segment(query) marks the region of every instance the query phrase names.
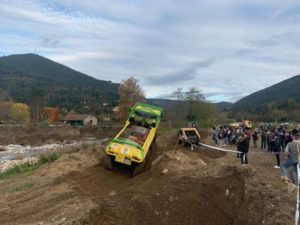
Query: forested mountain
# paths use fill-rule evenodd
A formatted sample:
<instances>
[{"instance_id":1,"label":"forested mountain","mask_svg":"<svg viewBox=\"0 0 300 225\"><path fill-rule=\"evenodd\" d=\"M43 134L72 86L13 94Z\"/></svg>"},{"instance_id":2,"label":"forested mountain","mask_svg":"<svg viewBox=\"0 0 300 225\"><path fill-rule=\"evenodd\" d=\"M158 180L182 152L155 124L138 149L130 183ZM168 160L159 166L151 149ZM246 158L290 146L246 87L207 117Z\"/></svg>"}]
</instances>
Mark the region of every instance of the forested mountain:
<instances>
[{"instance_id":1,"label":"forested mountain","mask_svg":"<svg viewBox=\"0 0 300 225\"><path fill-rule=\"evenodd\" d=\"M272 102L277 101L292 99L298 101L300 101L300 75L298 75L291 78L264 89L256 92L245 97L235 103L235 107L240 107L250 105L248 104L255 105L268 104Z\"/></svg>"},{"instance_id":2,"label":"forested mountain","mask_svg":"<svg viewBox=\"0 0 300 225\"><path fill-rule=\"evenodd\" d=\"M300 120L299 116L300 110L300 75L298 75L264 89L256 92L245 97L238 101L234 104L233 113L237 116L245 117L260 121L267 120L271 121Z\"/></svg>"},{"instance_id":3,"label":"forested mountain","mask_svg":"<svg viewBox=\"0 0 300 225\"><path fill-rule=\"evenodd\" d=\"M20 102L27 103L31 108L43 106L56 106L67 111L72 110L84 113L110 113L111 107L117 104L119 84L113 83L109 81L98 80L60 64L38 55L34 54L23 54L19 55L15 55L0 57L0 100L12 100L16 102ZM223 102L214 104L221 111L225 109L229 118L233 118L237 120L244 119L249 119L259 121L271 121L300 120L300 74L291 78L247 96L238 101L234 104ZM166 108L174 107L174 101L165 99L148 99L148 102Z\"/></svg>"},{"instance_id":4,"label":"forested mountain","mask_svg":"<svg viewBox=\"0 0 300 225\"><path fill-rule=\"evenodd\" d=\"M222 101L224 102L221 102L215 103L215 105L219 110L224 111L222 110L227 110L232 109L232 108L234 104L233 103Z\"/></svg>"},{"instance_id":5,"label":"forested mountain","mask_svg":"<svg viewBox=\"0 0 300 225\"><path fill-rule=\"evenodd\" d=\"M55 106L68 110L85 111L100 113L95 111L101 111L104 103L108 103L112 105L116 105L118 98L118 90L119 84L114 83L107 81L98 80L60 64L38 55L34 54L23 54L19 55L15 55L0 57L0 99L5 100L13 100L17 102L23 102L30 105L37 101L44 105Z\"/></svg>"}]
</instances>

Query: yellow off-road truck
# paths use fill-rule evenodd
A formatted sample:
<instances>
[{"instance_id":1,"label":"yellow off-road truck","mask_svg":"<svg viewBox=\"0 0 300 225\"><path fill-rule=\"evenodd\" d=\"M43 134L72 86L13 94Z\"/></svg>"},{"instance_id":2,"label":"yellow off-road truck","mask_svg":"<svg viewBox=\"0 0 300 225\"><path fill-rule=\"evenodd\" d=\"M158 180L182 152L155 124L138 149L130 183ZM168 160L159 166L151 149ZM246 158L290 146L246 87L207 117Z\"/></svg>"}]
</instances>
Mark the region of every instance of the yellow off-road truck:
<instances>
[{"instance_id":1,"label":"yellow off-road truck","mask_svg":"<svg viewBox=\"0 0 300 225\"><path fill-rule=\"evenodd\" d=\"M160 123L162 111L162 108L155 106L143 103L137 103L131 109L129 117L125 123L125 125L121 131L112 140L107 146L105 150L106 154L104 160L104 167L110 170L114 168L116 164L121 164L126 165L131 167L131 173L133 176L138 174L142 171L145 166L148 153L151 147L156 141L156 134L158 126Z\"/></svg>"}]
</instances>

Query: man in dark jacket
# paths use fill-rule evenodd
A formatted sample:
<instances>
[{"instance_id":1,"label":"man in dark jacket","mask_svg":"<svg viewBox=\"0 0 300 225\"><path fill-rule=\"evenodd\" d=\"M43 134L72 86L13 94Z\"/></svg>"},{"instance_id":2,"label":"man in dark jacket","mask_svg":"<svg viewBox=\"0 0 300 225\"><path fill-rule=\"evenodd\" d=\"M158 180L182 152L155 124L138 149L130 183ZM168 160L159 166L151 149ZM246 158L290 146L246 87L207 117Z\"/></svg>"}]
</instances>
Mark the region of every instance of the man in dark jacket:
<instances>
[{"instance_id":1,"label":"man in dark jacket","mask_svg":"<svg viewBox=\"0 0 300 225\"><path fill-rule=\"evenodd\" d=\"M285 139L285 146L287 146L287 144L293 141L293 138L290 132L286 134Z\"/></svg>"},{"instance_id":2,"label":"man in dark jacket","mask_svg":"<svg viewBox=\"0 0 300 225\"><path fill-rule=\"evenodd\" d=\"M236 142L237 146L237 158L240 158L242 150L242 143L244 136L243 138L243 134L239 134L237 140L237 144Z\"/></svg>"},{"instance_id":3,"label":"man in dark jacket","mask_svg":"<svg viewBox=\"0 0 300 225\"><path fill-rule=\"evenodd\" d=\"M253 142L254 146L254 148L257 148L257 145L258 135L257 131L254 131L252 135Z\"/></svg>"},{"instance_id":4,"label":"man in dark jacket","mask_svg":"<svg viewBox=\"0 0 300 225\"><path fill-rule=\"evenodd\" d=\"M277 133L275 133L274 142L273 149L272 149L274 154L275 154L276 159L277 163L274 167L274 168L279 169L280 169L280 159L281 143L281 138L279 134Z\"/></svg>"},{"instance_id":5,"label":"man in dark jacket","mask_svg":"<svg viewBox=\"0 0 300 225\"><path fill-rule=\"evenodd\" d=\"M268 151L270 154L273 150L274 146L274 132L272 131L268 131L267 136L267 145Z\"/></svg>"},{"instance_id":6,"label":"man in dark jacket","mask_svg":"<svg viewBox=\"0 0 300 225\"><path fill-rule=\"evenodd\" d=\"M267 131L266 130L262 130L261 133L261 149L265 149L266 148L267 138Z\"/></svg>"},{"instance_id":7,"label":"man in dark jacket","mask_svg":"<svg viewBox=\"0 0 300 225\"><path fill-rule=\"evenodd\" d=\"M241 152L240 156L241 160L241 164L248 164L248 161L247 154L249 150L249 142L250 144L249 138L247 134L245 134L242 141L241 140L239 148Z\"/></svg>"},{"instance_id":8,"label":"man in dark jacket","mask_svg":"<svg viewBox=\"0 0 300 225\"><path fill-rule=\"evenodd\" d=\"M284 126L280 126L278 129L278 135L280 139L281 148L284 152L285 148L285 134L286 132L284 128L282 127Z\"/></svg>"}]
</instances>

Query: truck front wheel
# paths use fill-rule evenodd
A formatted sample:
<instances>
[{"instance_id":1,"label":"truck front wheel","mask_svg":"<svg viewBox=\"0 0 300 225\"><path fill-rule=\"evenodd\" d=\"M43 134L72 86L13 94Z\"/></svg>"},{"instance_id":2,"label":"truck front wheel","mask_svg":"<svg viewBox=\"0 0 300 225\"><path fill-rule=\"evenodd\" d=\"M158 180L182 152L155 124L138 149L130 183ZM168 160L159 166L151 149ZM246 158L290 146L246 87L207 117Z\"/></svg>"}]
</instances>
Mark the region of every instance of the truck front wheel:
<instances>
[{"instance_id":1,"label":"truck front wheel","mask_svg":"<svg viewBox=\"0 0 300 225\"><path fill-rule=\"evenodd\" d=\"M105 169L110 170L114 169L113 168L112 157L109 155L105 155L104 159L103 160L103 164Z\"/></svg>"},{"instance_id":2,"label":"truck front wheel","mask_svg":"<svg viewBox=\"0 0 300 225\"><path fill-rule=\"evenodd\" d=\"M146 159L143 159L145 160L141 163L140 163L133 165L132 171L131 172L131 176L133 177L140 174L144 170L146 163Z\"/></svg>"}]
</instances>

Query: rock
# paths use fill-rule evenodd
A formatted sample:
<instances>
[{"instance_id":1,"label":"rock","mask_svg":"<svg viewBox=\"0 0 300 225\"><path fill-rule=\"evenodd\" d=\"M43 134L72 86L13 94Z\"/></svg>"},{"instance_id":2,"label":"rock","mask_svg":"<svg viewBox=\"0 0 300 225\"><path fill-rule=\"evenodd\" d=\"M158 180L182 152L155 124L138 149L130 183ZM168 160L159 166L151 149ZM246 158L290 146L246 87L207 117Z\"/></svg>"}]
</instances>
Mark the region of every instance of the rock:
<instances>
[{"instance_id":1,"label":"rock","mask_svg":"<svg viewBox=\"0 0 300 225\"><path fill-rule=\"evenodd\" d=\"M288 183L287 186L287 190L289 194L295 193L293 192L297 190L297 186L296 185L292 183Z\"/></svg>"},{"instance_id":2,"label":"rock","mask_svg":"<svg viewBox=\"0 0 300 225\"><path fill-rule=\"evenodd\" d=\"M179 199L176 195L175 198L176 201Z\"/></svg>"},{"instance_id":3,"label":"rock","mask_svg":"<svg viewBox=\"0 0 300 225\"><path fill-rule=\"evenodd\" d=\"M226 189L226 190L225 194L227 198L229 195L229 189Z\"/></svg>"},{"instance_id":4,"label":"rock","mask_svg":"<svg viewBox=\"0 0 300 225\"><path fill-rule=\"evenodd\" d=\"M117 194L116 191L111 191L109 194L109 196L115 196Z\"/></svg>"},{"instance_id":5,"label":"rock","mask_svg":"<svg viewBox=\"0 0 300 225\"><path fill-rule=\"evenodd\" d=\"M180 161L180 157L177 156L176 159L178 161Z\"/></svg>"},{"instance_id":6,"label":"rock","mask_svg":"<svg viewBox=\"0 0 300 225\"><path fill-rule=\"evenodd\" d=\"M159 212L155 210L155 214L158 215L159 215Z\"/></svg>"},{"instance_id":7,"label":"rock","mask_svg":"<svg viewBox=\"0 0 300 225\"><path fill-rule=\"evenodd\" d=\"M167 174L168 173L168 169L166 168L162 170L162 174Z\"/></svg>"},{"instance_id":8,"label":"rock","mask_svg":"<svg viewBox=\"0 0 300 225\"><path fill-rule=\"evenodd\" d=\"M173 202L174 201L174 197L172 196L170 196L169 199L170 202Z\"/></svg>"},{"instance_id":9,"label":"rock","mask_svg":"<svg viewBox=\"0 0 300 225\"><path fill-rule=\"evenodd\" d=\"M152 161L151 165L154 166L162 160L165 156L166 155L162 155L158 156L155 160Z\"/></svg>"},{"instance_id":10,"label":"rock","mask_svg":"<svg viewBox=\"0 0 300 225\"><path fill-rule=\"evenodd\" d=\"M169 212L166 211L165 214L167 217L169 214Z\"/></svg>"}]
</instances>

